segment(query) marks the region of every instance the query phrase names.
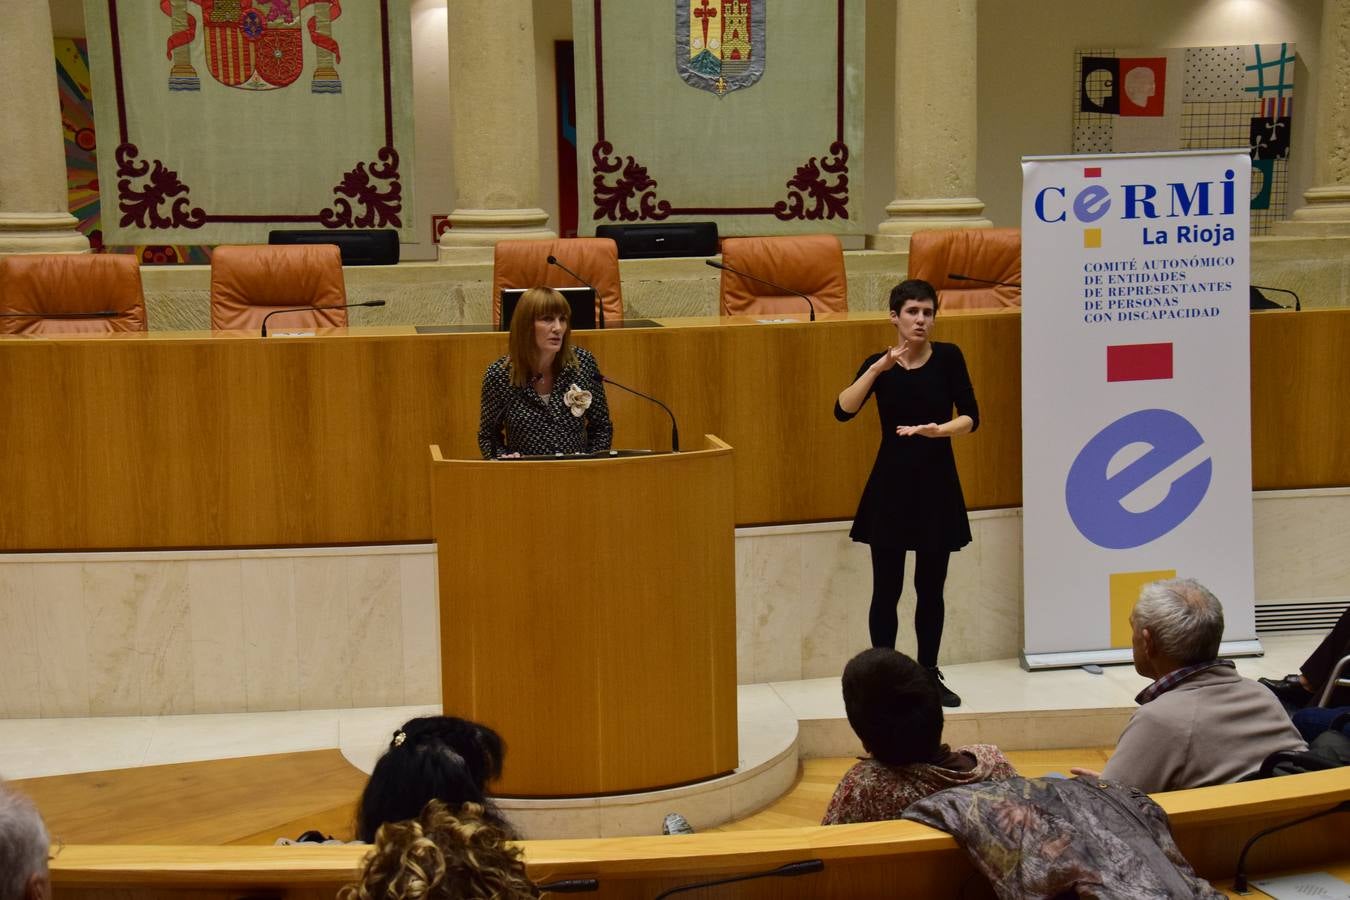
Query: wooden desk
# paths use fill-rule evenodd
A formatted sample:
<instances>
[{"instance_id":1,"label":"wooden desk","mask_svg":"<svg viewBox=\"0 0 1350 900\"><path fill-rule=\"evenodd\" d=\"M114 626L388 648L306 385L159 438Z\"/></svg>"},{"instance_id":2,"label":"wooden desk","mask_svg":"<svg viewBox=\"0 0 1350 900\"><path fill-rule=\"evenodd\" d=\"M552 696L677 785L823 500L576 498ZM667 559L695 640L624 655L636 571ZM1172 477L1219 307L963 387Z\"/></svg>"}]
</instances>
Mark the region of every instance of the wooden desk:
<instances>
[{"instance_id":1,"label":"wooden desk","mask_svg":"<svg viewBox=\"0 0 1350 900\"><path fill-rule=\"evenodd\" d=\"M480 380L487 363L505 352L505 334L416 334L407 328L356 330L293 339L178 332L113 338L0 338L0 468L8 479L0 509L0 551L278 546L424 541L432 535L424 462L427 444L438 443L449 457L474 455ZM735 447L735 517L738 525L849 519L870 467L879 433L871 410L845 426L833 420L833 402L866 355L884 347L895 334L881 313L824 315L818 323L756 324L753 320L671 319L663 327L578 334L577 343L595 352L606 375L667 401L686 435L717 434ZM1254 487L1261 489L1350 485L1350 444L1339 432L1350 401L1350 309L1260 313L1252 316ZM955 442L967 503L972 509L1017 506L1021 503L1020 314L943 313L936 337L961 344L969 363L982 413L980 431ZM611 399L616 446L665 448L669 425L659 408L615 390Z\"/></svg>"}]
</instances>

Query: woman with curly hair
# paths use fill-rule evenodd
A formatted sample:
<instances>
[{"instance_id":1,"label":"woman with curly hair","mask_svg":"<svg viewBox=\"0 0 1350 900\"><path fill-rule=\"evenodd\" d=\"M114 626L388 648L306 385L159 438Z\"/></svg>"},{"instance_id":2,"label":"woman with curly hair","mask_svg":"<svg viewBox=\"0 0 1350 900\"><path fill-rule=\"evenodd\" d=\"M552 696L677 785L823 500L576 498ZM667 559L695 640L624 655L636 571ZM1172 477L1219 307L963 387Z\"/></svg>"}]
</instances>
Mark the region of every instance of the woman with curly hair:
<instances>
[{"instance_id":1,"label":"woman with curly hair","mask_svg":"<svg viewBox=\"0 0 1350 900\"><path fill-rule=\"evenodd\" d=\"M527 876L519 848L509 846L507 833L483 818L483 808L470 802L462 805L457 817L440 800L431 800L417 818L408 821L387 823L379 827L372 852L365 858L358 882L341 888L336 900L522 900L541 896Z\"/></svg>"}]
</instances>

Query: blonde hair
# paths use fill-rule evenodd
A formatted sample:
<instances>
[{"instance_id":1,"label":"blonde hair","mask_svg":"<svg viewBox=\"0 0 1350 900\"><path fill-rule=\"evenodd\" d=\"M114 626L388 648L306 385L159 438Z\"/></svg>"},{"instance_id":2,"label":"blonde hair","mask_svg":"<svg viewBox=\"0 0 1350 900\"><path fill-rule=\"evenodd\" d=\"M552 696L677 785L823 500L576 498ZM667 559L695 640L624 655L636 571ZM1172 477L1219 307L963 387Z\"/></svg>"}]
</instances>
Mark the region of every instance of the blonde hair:
<instances>
[{"instance_id":1,"label":"blonde hair","mask_svg":"<svg viewBox=\"0 0 1350 900\"><path fill-rule=\"evenodd\" d=\"M552 374L557 375L566 367L576 364L575 353L571 343L570 306L560 292L548 287L536 287L525 291L515 307L510 324L508 346L508 360L511 384L518 387L526 386L535 369L538 352L535 336L534 324L538 319L557 314L561 314L566 325L561 348L552 363Z\"/></svg>"},{"instance_id":2,"label":"blonde hair","mask_svg":"<svg viewBox=\"0 0 1350 900\"><path fill-rule=\"evenodd\" d=\"M442 801L431 799L417 819L385 824L379 828L372 851L363 862L358 882L341 888L336 900L521 900L539 897L539 891L527 876L519 848L508 845L506 832L482 818L484 808L470 802L463 805L456 817Z\"/></svg>"}]
</instances>

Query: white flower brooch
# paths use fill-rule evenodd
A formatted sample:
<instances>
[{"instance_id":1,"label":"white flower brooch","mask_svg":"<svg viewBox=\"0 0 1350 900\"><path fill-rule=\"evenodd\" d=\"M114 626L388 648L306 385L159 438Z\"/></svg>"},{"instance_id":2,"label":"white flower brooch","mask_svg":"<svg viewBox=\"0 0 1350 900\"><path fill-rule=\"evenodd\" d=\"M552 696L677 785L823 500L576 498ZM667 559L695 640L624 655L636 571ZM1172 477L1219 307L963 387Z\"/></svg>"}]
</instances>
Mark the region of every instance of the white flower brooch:
<instances>
[{"instance_id":1,"label":"white flower brooch","mask_svg":"<svg viewBox=\"0 0 1350 900\"><path fill-rule=\"evenodd\" d=\"M591 392L583 390L576 384L572 383L564 395L564 402L574 417L581 417L590 406L592 401L592 396Z\"/></svg>"}]
</instances>

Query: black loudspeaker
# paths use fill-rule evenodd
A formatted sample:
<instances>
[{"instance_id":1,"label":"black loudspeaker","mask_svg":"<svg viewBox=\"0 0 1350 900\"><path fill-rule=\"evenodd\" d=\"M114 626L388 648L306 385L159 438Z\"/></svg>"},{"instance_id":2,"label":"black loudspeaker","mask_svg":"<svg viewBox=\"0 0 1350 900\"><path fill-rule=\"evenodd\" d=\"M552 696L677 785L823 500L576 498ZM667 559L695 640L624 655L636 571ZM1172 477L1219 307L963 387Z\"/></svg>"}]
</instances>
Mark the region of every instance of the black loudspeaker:
<instances>
[{"instance_id":1,"label":"black loudspeaker","mask_svg":"<svg viewBox=\"0 0 1350 900\"><path fill-rule=\"evenodd\" d=\"M300 244L333 244L339 247L343 266L392 265L399 263L400 246L397 232L393 230L362 230L334 229L330 230L274 230L269 232L268 243L273 245Z\"/></svg>"},{"instance_id":2,"label":"black loudspeaker","mask_svg":"<svg viewBox=\"0 0 1350 900\"><path fill-rule=\"evenodd\" d=\"M696 222L692 223L662 223L619 225L600 225L595 236L611 238L617 243L619 257L623 259L702 256L713 256L719 252L717 226L715 222Z\"/></svg>"}]
</instances>

